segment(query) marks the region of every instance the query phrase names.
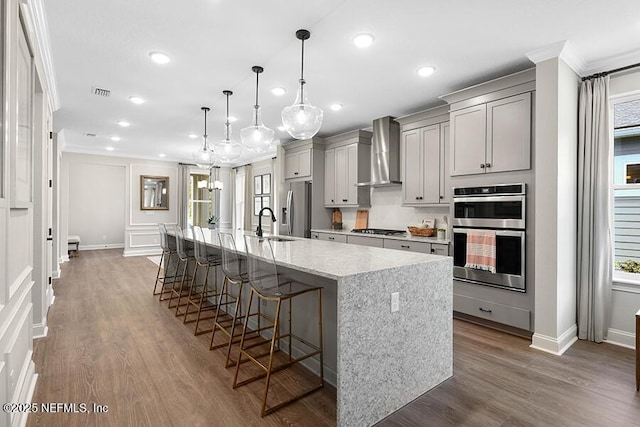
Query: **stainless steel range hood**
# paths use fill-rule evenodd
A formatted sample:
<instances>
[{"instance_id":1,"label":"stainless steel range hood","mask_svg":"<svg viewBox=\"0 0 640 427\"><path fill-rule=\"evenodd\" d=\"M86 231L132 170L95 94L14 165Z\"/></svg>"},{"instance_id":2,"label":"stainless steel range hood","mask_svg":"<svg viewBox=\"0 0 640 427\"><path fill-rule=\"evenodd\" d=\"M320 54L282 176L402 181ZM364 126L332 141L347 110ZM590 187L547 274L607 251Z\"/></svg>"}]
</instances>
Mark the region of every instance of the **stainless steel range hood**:
<instances>
[{"instance_id":1,"label":"stainless steel range hood","mask_svg":"<svg viewBox=\"0 0 640 427\"><path fill-rule=\"evenodd\" d=\"M400 138L399 125L392 117L389 116L373 120L373 134L371 150L371 182L362 183L358 183L357 186L362 187L379 187L396 186L401 184L399 177L400 172L399 168L400 160Z\"/></svg>"}]
</instances>

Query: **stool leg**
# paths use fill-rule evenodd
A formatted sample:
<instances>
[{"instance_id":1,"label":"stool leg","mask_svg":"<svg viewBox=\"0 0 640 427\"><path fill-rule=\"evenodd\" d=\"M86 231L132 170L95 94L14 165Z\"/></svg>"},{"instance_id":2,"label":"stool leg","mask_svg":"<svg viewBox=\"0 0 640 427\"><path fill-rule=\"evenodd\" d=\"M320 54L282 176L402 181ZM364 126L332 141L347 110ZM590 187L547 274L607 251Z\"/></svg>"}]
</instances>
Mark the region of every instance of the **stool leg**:
<instances>
[{"instance_id":1,"label":"stool leg","mask_svg":"<svg viewBox=\"0 0 640 427\"><path fill-rule=\"evenodd\" d=\"M162 268L162 263L164 259L164 254L166 253L163 251L161 255L161 258L159 263L158 268L156 279L153 292L153 295L157 295L157 288L160 278L160 272Z\"/></svg>"},{"instance_id":2,"label":"stool leg","mask_svg":"<svg viewBox=\"0 0 640 427\"><path fill-rule=\"evenodd\" d=\"M178 256L178 259L176 263L176 266L174 275L174 279L171 283L170 297L169 299L168 308L172 308L173 307L172 302L174 297L175 291L175 287L176 279L178 275L178 271L180 267L181 262L182 262L180 258Z\"/></svg>"},{"instance_id":3,"label":"stool leg","mask_svg":"<svg viewBox=\"0 0 640 427\"><path fill-rule=\"evenodd\" d=\"M166 289L168 283L166 279L167 278L167 274L169 274L171 267L171 263L173 256L172 252L171 254L170 252L166 261L167 263L167 267L165 270L164 278L162 282L162 285L159 298L159 301L163 301L167 299L168 298L163 298L163 295L167 292ZM174 269L173 275L169 276L170 278L171 276L172 282L171 280L172 288L175 281L175 280L177 265Z\"/></svg>"},{"instance_id":4,"label":"stool leg","mask_svg":"<svg viewBox=\"0 0 640 427\"><path fill-rule=\"evenodd\" d=\"M238 286L239 286L238 297L237 296L234 312L230 334L229 345L228 343L226 358L225 363L225 367L233 366L229 364L230 354L233 341L235 334L236 323L238 318L238 313L240 310L240 316L242 316L242 311L241 304L243 284L244 282L241 280Z\"/></svg>"},{"instance_id":5,"label":"stool leg","mask_svg":"<svg viewBox=\"0 0 640 427\"><path fill-rule=\"evenodd\" d=\"M222 295L227 291L228 281L228 277L225 275L222 286L222 289L218 299L218 302L214 319L214 324L212 332L211 340L210 345L210 350L212 350L214 346L215 333L218 327L218 321L220 312L220 308L222 304Z\"/></svg>"},{"instance_id":6,"label":"stool leg","mask_svg":"<svg viewBox=\"0 0 640 427\"><path fill-rule=\"evenodd\" d=\"M274 352L276 339L279 341L278 335L280 322L279 320L281 305L281 299L277 299L276 310L274 319L273 332L270 348L269 359L267 367L267 372L264 391L261 412L261 417L264 417L265 415L268 392L269 385L272 371Z\"/></svg>"},{"instance_id":7,"label":"stool leg","mask_svg":"<svg viewBox=\"0 0 640 427\"><path fill-rule=\"evenodd\" d=\"M185 264L183 269L179 292L178 293L178 302L176 306L175 315L177 317L181 315L187 316L189 309L189 298L191 294L191 290L193 289L193 282L196 276L198 266L197 262L194 267L194 274L191 285L189 285L189 293L187 298L187 302L184 313L179 312L180 305L183 295L184 285L187 273L189 262L188 258L184 263Z\"/></svg>"},{"instance_id":8,"label":"stool leg","mask_svg":"<svg viewBox=\"0 0 640 427\"><path fill-rule=\"evenodd\" d=\"M237 388L238 380L237 382L240 367L242 362L242 357L244 344L249 317L250 309L253 297L254 291L251 287L248 305L247 313L244 319L243 329L240 342L236 364L236 368L232 387L233 389Z\"/></svg>"},{"instance_id":9,"label":"stool leg","mask_svg":"<svg viewBox=\"0 0 640 427\"><path fill-rule=\"evenodd\" d=\"M198 309L196 323L194 331L194 335L198 335L198 328L201 317L202 309L204 302L206 294L207 296L208 282L208 277L210 269L210 265L207 264L205 270L205 281L201 292ZM186 315L185 320L186 322ZM217 275L217 270L216 273ZM194 279L195 281L195 276Z\"/></svg>"}]
</instances>

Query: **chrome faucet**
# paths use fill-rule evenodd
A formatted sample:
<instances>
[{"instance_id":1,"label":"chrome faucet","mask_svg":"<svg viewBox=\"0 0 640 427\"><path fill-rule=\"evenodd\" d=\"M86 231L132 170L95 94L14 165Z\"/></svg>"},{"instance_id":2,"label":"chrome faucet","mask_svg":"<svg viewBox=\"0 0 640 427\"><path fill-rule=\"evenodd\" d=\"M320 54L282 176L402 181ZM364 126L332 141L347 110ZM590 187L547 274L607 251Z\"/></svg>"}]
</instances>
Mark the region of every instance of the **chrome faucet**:
<instances>
[{"instance_id":1,"label":"chrome faucet","mask_svg":"<svg viewBox=\"0 0 640 427\"><path fill-rule=\"evenodd\" d=\"M276 218L272 209L268 207L265 207L260 210L259 215L258 225L256 230L256 234L259 238L263 236L262 223L261 225L263 211L267 210L271 213L272 221L272 222L276 223Z\"/></svg>"}]
</instances>

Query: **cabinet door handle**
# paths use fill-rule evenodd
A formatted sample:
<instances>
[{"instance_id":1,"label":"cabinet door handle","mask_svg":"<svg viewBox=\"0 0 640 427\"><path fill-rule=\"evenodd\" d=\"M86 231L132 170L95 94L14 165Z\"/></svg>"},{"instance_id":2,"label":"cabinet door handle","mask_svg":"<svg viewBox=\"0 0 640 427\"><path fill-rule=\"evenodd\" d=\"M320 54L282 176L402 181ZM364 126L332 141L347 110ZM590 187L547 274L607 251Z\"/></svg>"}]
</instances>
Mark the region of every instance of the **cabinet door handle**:
<instances>
[{"instance_id":1,"label":"cabinet door handle","mask_svg":"<svg viewBox=\"0 0 640 427\"><path fill-rule=\"evenodd\" d=\"M314 235L314 238L317 239L319 238L319 235Z\"/></svg>"},{"instance_id":2,"label":"cabinet door handle","mask_svg":"<svg viewBox=\"0 0 640 427\"><path fill-rule=\"evenodd\" d=\"M488 309L485 309L481 307L479 307L479 311L487 313L492 313L492 310Z\"/></svg>"},{"instance_id":3,"label":"cabinet door handle","mask_svg":"<svg viewBox=\"0 0 640 427\"><path fill-rule=\"evenodd\" d=\"M486 168L490 168L491 167L491 163L487 163L485 164Z\"/></svg>"},{"instance_id":4,"label":"cabinet door handle","mask_svg":"<svg viewBox=\"0 0 640 427\"><path fill-rule=\"evenodd\" d=\"M348 199L342 199L342 202L348 202Z\"/></svg>"},{"instance_id":5,"label":"cabinet door handle","mask_svg":"<svg viewBox=\"0 0 640 427\"><path fill-rule=\"evenodd\" d=\"M430 252L433 253L435 253L435 249L433 248L431 248Z\"/></svg>"},{"instance_id":6,"label":"cabinet door handle","mask_svg":"<svg viewBox=\"0 0 640 427\"><path fill-rule=\"evenodd\" d=\"M331 199L331 202L334 203L334 199Z\"/></svg>"},{"instance_id":7,"label":"cabinet door handle","mask_svg":"<svg viewBox=\"0 0 640 427\"><path fill-rule=\"evenodd\" d=\"M484 169L485 168L485 164L483 162L480 166L481 169Z\"/></svg>"},{"instance_id":8,"label":"cabinet door handle","mask_svg":"<svg viewBox=\"0 0 640 427\"><path fill-rule=\"evenodd\" d=\"M410 246L408 245L400 245L401 248L410 249Z\"/></svg>"},{"instance_id":9,"label":"cabinet door handle","mask_svg":"<svg viewBox=\"0 0 640 427\"><path fill-rule=\"evenodd\" d=\"M439 196L439 199L444 199L444 196Z\"/></svg>"},{"instance_id":10,"label":"cabinet door handle","mask_svg":"<svg viewBox=\"0 0 640 427\"><path fill-rule=\"evenodd\" d=\"M328 237L328 240L335 240L335 238L333 237Z\"/></svg>"},{"instance_id":11,"label":"cabinet door handle","mask_svg":"<svg viewBox=\"0 0 640 427\"><path fill-rule=\"evenodd\" d=\"M294 172L294 175L298 175L299 173L298 172Z\"/></svg>"}]
</instances>

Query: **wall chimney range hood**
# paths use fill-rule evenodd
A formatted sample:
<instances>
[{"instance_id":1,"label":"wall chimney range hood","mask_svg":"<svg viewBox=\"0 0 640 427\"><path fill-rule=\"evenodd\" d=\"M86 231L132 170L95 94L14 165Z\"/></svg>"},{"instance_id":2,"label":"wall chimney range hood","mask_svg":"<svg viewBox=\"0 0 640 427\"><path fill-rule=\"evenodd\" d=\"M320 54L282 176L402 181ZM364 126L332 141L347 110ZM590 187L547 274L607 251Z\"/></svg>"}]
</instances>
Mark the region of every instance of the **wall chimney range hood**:
<instances>
[{"instance_id":1,"label":"wall chimney range hood","mask_svg":"<svg viewBox=\"0 0 640 427\"><path fill-rule=\"evenodd\" d=\"M402 184L399 178L400 170L400 136L399 125L390 115L373 121L373 133L371 151L371 181L357 184L360 187L380 187L397 186Z\"/></svg>"}]
</instances>

